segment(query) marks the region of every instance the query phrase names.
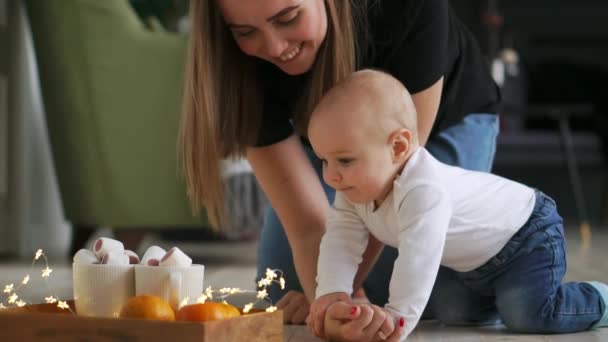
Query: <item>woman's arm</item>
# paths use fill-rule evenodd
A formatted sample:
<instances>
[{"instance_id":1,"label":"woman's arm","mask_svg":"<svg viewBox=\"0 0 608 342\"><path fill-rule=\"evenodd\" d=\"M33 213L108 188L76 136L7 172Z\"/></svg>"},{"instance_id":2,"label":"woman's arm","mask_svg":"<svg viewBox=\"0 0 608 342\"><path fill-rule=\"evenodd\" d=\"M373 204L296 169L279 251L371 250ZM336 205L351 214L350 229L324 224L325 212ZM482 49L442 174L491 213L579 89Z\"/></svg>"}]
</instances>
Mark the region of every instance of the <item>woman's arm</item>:
<instances>
[{"instance_id":1,"label":"woman's arm","mask_svg":"<svg viewBox=\"0 0 608 342\"><path fill-rule=\"evenodd\" d=\"M292 250L296 272L309 302L313 301L315 297L317 262L321 238L324 232L325 220L329 211L329 204L319 179L304 150L302 144L295 134L287 139L269 146L252 148L248 148L246 156L253 169L257 179L265 192L283 225Z\"/></svg>"},{"instance_id":2,"label":"woman's arm","mask_svg":"<svg viewBox=\"0 0 608 342\"><path fill-rule=\"evenodd\" d=\"M418 135L419 143L423 146L425 145L428 139L435 121L439 107L443 85L443 76L438 81L428 88L421 91L415 94L412 94L412 98L417 111L418 127Z\"/></svg>"}]
</instances>

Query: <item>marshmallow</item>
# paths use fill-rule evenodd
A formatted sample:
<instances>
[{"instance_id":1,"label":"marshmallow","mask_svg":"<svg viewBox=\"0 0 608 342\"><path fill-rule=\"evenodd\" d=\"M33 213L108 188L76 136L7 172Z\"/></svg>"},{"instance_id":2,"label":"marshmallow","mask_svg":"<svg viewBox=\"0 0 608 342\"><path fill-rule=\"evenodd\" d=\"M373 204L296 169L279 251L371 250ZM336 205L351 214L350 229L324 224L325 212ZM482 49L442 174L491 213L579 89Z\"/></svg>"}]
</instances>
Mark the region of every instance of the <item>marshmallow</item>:
<instances>
[{"instance_id":1,"label":"marshmallow","mask_svg":"<svg viewBox=\"0 0 608 342\"><path fill-rule=\"evenodd\" d=\"M81 249L74 255L73 260L74 264L95 264L99 263L99 260L95 254L91 251L87 249Z\"/></svg>"},{"instance_id":2,"label":"marshmallow","mask_svg":"<svg viewBox=\"0 0 608 342\"><path fill-rule=\"evenodd\" d=\"M102 258L103 256L111 251L118 252L123 255L124 251L124 245L120 241L108 238L103 237L96 240L94 246L94 253L98 258Z\"/></svg>"},{"instance_id":3,"label":"marshmallow","mask_svg":"<svg viewBox=\"0 0 608 342\"><path fill-rule=\"evenodd\" d=\"M173 247L161 258L159 266L182 266L189 267L192 263L192 259L184 253L177 247Z\"/></svg>"},{"instance_id":4,"label":"marshmallow","mask_svg":"<svg viewBox=\"0 0 608 342\"><path fill-rule=\"evenodd\" d=\"M115 251L111 251L103 255L101 263L103 264L114 265L129 265L129 256L124 253L124 250L123 252Z\"/></svg>"},{"instance_id":5,"label":"marshmallow","mask_svg":"<svg viewBox=\"0 0 608 342\"><path fill-rule=\"evenodd\" d=\"M161 258L165 255L166 251L160 247L156 246L150 246L146 251L141 259L140 264L152 266L158 266L159 263Z\"/></svg>"},{"instance_id":6,"label":"marshmallow","mask_svg":"<svg viewBox=\"0 0 608 342\"><path fill-rule=\"evenodd\" d=\"M148 266L159 266L160 262L158 259L152 258L150 260L149 258L146 264Z\"/></svg>"},{"instance_id":7,"label":"marshmallow","mask_svg":"<svg viewBox=\"0 0 608 342\"><path fill-rule=\"evenodd\" d=\"M124 253L126 255L129 257L129 263L132 264L138 264L140 261L139 256L133 251L129 250L125 250Z\"/></svg>"}]
</instances>

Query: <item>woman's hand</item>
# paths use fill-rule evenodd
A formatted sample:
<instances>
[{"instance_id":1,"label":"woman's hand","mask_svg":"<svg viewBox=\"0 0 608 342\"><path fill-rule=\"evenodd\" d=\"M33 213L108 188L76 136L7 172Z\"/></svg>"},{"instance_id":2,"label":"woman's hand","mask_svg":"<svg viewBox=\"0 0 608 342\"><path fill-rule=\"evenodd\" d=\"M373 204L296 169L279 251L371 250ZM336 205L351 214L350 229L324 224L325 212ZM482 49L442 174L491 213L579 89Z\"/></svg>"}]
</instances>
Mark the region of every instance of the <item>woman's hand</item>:
<instances>
[{"instance_id":1,"label":"woman's hand","mask_svg":"<svg viewBox=\"0 0 608 342\"><path fill-rule=\"evenodd\" d=\"M284 323L295 324L303 324L305 320L309 313L310 306L306 297L303 293L298 291L290 290L276 303L277 308L283 310L283 317Z\"/></svg>"},{"instance_id":2,"label":"woman's hand","mask_svg":"<svg viewBox=\"0 0 608 342\"><path fill-rule=\"evenodd\" d=\"M352 342L359 341L381 341L396 342L400 341L403 331L403 318L399 319L396 324L391 313L384 309L372 304L359 304L359 314L353 317L352 312L353 303L345 302L336 302L328 307L325 317L325 336L332 341Z\"/></svg>"},{"instance_id":3,"label":"woman's hand","mask_svg":"<svg viewBox=\"0 0 608 342\"><path fill-rule=\"evenodd\" d=\"M314 301L311 306L309 318L307 320L308 328L317 336L323 338L325 337L324 318L325 320L326 309L332 304L336 302L346 302L351 303L350 296L344 292L336 292L321 296ZM352 304L350 305L351 311L351 317L355 317L358 312L358 306Z\"/></svg>"}]
</instances>

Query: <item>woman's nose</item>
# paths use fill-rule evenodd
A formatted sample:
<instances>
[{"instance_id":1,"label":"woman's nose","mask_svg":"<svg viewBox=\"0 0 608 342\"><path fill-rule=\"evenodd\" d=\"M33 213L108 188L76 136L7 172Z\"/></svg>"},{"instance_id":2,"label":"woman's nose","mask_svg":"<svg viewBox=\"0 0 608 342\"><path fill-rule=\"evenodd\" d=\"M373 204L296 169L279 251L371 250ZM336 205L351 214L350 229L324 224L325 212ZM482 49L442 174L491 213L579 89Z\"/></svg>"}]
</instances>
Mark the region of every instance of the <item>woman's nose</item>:
<instances>
[{"instance_id":1,"label":"woman's nose","mask_svg":"<svg viewBox=\"0 0 608 342\"><path fill-rule=\"evenodd\" d=\"M267 34L265 48L266 48L266 52L269 56L274 58L278 58L284 53L288 46L287 40L283 39L279 34L271 32L271 33Z\"/></svg>"}]
</instances>

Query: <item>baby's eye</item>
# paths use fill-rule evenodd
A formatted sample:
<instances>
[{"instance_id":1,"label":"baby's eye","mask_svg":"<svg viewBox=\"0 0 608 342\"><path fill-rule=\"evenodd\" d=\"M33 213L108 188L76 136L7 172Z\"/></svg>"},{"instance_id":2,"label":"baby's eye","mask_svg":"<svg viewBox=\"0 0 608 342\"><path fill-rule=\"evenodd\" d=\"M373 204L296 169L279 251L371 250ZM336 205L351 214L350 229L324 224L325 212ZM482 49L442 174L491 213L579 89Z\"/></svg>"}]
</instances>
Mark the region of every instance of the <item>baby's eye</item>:
<instances>
[{"instance_id":1,"label":"baby's eye","mask_svg":"<svg viewBox=\"0 0 608 342\"><path fill-rule=\"evenodd\" d=\"M341 164L346 166L347 165L348 165L354 161L354 159L352 158L340 158L336 160Z\"/></svg>"}]
</instances>

